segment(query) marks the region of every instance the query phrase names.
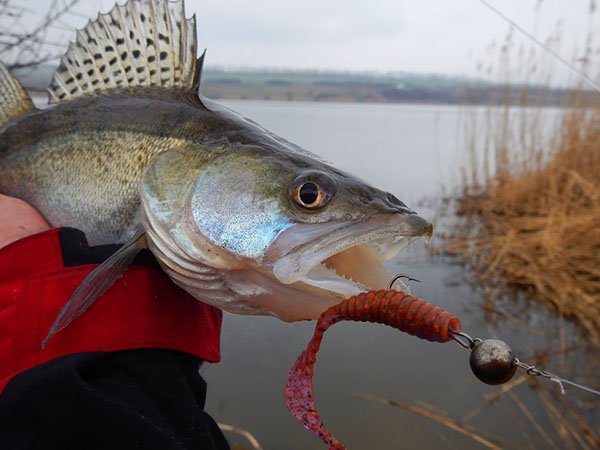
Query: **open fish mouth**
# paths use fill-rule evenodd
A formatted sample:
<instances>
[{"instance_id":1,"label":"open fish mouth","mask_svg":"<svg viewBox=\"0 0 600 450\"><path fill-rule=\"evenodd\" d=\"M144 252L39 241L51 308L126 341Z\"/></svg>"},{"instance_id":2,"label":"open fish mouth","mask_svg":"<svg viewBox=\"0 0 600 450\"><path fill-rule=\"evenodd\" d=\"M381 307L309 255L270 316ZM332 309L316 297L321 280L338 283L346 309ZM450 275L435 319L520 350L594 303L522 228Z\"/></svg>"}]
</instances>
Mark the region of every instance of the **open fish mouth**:
<instances>
[{"instance_id":1,"label":"open fish mouth","mask_svg":"<svg viewBox=\"0 0 600 450\"><path fill-rule=\"evenodd\" d=\"M420 236L432 236L432 225L416 214L384 214L362 222L347 224L336 224L336 230L330 230L334 224L312 225L312 227L323 226L322 235L308 243L295 248L277 260L273 266L273 274L282 284L301 283L316 288L336 297L345 297L369 290L386 288L391 278L382 263L391 259ZM283 234L277 238L284 241L291 237ZM303 232L291 229L284 233Z\"/></svg>"}]
</instances>

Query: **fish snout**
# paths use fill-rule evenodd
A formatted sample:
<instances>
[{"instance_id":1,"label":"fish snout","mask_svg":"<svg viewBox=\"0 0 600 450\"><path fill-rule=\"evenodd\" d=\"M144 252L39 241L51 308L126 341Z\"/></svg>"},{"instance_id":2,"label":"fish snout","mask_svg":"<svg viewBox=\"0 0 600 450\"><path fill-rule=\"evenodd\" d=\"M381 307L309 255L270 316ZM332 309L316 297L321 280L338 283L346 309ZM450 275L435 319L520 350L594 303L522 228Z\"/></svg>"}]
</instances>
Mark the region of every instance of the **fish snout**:
<instances>
[{"instance_id":1,"label":"fish snout","mask_svg":"<svg viewBox=\"0 0 600 450\"><path fill-rule=\"evenodd\" d=\"M401 234L405 236L415 236L413 237L423 236L427 238L431 237L433 233L433 225L425 219L413 212L411 212L406 218L401 225Z\"/></svg>"}]
</instances>

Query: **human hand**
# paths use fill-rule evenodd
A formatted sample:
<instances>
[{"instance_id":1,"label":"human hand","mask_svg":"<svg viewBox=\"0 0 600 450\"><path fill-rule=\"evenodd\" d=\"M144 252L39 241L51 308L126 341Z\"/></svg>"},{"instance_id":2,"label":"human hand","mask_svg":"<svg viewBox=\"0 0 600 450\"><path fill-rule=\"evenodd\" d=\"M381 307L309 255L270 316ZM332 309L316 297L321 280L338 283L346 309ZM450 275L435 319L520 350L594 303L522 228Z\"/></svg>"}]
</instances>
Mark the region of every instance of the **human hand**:
<instances>
[{"instance_id":1,"label":"human hand","mask_svg":"<svg viewBox=\"0 0 600 450\"><path fill-rule=\"evenodd\" d=\"M0 194L0 249L11 243L24 237L50 229L50 226L40 213L24 201Z\"/></svg>"}]
</instances>

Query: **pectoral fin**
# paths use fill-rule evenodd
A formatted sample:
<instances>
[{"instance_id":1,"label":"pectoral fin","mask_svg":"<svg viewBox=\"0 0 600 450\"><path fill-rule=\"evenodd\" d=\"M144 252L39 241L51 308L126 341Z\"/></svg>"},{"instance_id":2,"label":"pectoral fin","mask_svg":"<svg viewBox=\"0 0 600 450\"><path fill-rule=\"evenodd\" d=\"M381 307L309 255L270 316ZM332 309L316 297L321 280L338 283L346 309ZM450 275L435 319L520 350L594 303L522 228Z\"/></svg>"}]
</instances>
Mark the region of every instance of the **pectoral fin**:
<instances>
[{"instance_id":1,"label":"pectoral fin","mask_svg":"<svg viewBox=\"0 0 600 450\"><path fill-rule=\"evenodd\" d=\"M42 348L45 348L51 338L58 332L65 328L85 312L90 306L122 277L133 260L140 250L147 247L145 234L141 232L134 237L131 242L125 245L109 258L90 273L77 288L67 303L63 306L42 343Z\"/></svg>"}]
</instances>

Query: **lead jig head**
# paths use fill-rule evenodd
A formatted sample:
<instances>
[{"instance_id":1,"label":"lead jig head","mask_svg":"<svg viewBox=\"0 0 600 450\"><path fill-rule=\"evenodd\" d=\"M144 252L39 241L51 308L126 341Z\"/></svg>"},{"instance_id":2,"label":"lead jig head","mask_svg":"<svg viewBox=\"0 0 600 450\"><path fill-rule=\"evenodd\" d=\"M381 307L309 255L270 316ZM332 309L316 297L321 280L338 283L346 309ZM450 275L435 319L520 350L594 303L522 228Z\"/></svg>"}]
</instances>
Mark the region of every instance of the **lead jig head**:
<instances>
[{"instance_id":1,"label":"lead jig head","mask_svg":"<svg viewBox=\"0 0 600 450\"><path fill-rule=\"evenodd\" d=\"M471 351L469 361L471 369L475 376L484 383L491 385L499 385L511 380L515 373L517 368L515 355L511 348L504 342L496 339L486 339L475 343Z\"/></svg>"}]
</instances>

